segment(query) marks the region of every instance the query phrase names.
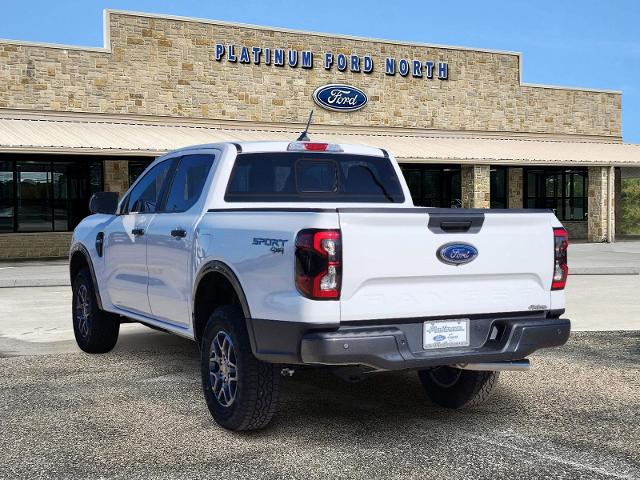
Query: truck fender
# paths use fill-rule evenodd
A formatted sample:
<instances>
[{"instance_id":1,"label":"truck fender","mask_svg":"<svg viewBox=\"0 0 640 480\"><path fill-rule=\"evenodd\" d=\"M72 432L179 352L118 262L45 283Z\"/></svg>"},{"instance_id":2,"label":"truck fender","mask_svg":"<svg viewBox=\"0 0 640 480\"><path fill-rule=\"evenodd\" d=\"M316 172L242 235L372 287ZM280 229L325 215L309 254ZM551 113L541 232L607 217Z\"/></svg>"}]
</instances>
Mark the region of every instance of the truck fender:
<instances>
[{"instance_id":1,"label":"truck fender","mask_svg":"<svg viewBox=\"0 0 640 480\"><path fill-rule=\"evenodd\" d=\"M102 310L103 308L97 280L91 256L87 248L82 243L76 242L71 246L69 256L70 280L72 285L74 280L73 276L75 264L73 260L75 255L82 255L89 268L95 291L98 308Z\"/></svg>"},{"instance_id":2,"label":"truck fender","mask_svg":"<svg viewBox=\"0 0 640 480\"><path fill-rule=\"evenodd\" d=\"M201 267L196 276L193 289L192 300L192 323L194 326L194 336L195 332L196 293L202 279L208 274L214 272L222 275L228 280L234 291L242 309L245 320L246 327L249 335L252 350L255 355L256 348L255 338L251 318L251 314L248 302L246 296L239 280L234 271L228 265L221 261L217 260L213 260L206 263Z\"/></svg>"}]
</instances>

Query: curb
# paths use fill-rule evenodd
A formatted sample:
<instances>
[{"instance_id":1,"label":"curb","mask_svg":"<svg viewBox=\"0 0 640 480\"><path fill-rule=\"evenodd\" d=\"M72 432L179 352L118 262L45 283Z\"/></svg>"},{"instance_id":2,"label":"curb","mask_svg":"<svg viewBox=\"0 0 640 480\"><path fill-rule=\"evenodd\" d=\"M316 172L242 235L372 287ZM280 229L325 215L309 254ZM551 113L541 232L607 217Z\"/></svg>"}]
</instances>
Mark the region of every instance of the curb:
<instances>
[{"instance_id":1,"label":"curb","mask_svg":"<svg viewBox=\"0 0 640 480\"><path fill-rule=\"evenodd\" d=\"M65 286L70 287L70 280L58 279L36 279L38 280L30 279L18 279L16 280L0 280L0 288L13 288L36 287L52 287Z\"/></svg>"},{"instance_id":2,"label":"curb","mask_svg":"<svg viewBox=\"0 0 640 480\"><path fill-rule=\"evenodd\" d=\"M636 267L576 267L572 268L570 267L569 275L640 275L640 269Z\"/></svg>"}]
</instances>

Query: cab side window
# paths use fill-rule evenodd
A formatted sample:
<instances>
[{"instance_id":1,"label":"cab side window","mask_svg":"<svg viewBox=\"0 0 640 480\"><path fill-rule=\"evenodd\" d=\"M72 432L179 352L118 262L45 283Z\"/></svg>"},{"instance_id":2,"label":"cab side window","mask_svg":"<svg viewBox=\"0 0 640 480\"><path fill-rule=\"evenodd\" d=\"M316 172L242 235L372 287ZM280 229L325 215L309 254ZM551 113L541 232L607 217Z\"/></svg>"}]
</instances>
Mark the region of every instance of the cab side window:
<instances>
[{"instance_id":1,"label":"cab side window","mask_svg":"<svg viewBox=\"0 0 640 480\"><path fill-rule=\"evenodd\" d=\"M199 199L202 193L206 180L215 157L211 154L185 155L180 161L169 192L164 211L168 213L173 213L184 212L190 209Z\"/></svg>"},{"instance_id":2,"label":"cab side window","mask_svg":"<svg viewBox=\"0 0 640 480\"><path fill-rule=\"evenodd\" d=\"M171 171L171 166L175 163L171 159L160 163L153 167L138 183L130 193L129 195L125 213L155 213L159 206L162 196L163 188Z\"/></svg>"}]
</instances>

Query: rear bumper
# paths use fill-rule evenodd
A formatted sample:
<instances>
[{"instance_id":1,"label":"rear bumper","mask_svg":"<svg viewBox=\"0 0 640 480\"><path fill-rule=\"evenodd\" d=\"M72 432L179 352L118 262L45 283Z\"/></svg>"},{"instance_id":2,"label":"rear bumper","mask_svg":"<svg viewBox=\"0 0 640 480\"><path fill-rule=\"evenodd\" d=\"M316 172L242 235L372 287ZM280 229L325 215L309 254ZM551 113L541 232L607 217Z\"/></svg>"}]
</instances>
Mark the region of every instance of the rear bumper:
<instances>
[{"instance_id":1,"label":"rear bumper","mask_svg":"<svg viewBox=\"0 0 640 480\"><path fill-rule=\"evenodd\" d=\"M567 342L570 332L570 321L566 319L552 318L541 315L512 318L474 318L470 320L470 347L426 350L422 347L423 318L405 322L399 321L386 324L372 324L375 322L361 322L356 326L341 326L332 330L316 330L308 324L262 320L251 320L254 339L254 353L260 360L276 363L334 365L362 365L377 370L415 369L441 365L509 361L523 359L538 349L559 346ZM494 326L499 331L496 339L490 341L490 334Z\"/></svg>"}]
</instances>

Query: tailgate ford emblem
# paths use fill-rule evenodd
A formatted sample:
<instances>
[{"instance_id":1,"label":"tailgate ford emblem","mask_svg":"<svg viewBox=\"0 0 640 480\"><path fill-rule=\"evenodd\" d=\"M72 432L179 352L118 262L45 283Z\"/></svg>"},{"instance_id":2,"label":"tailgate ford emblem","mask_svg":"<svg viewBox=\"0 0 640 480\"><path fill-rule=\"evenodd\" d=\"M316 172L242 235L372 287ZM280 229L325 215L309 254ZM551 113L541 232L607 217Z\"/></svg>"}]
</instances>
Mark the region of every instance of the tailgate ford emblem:
<instances>
[{"instance_id":1,"label":"tailgate ford emblem","mask_svg":"<svg viewBox=\"0 0 640 480\"><path fill-rule=\"evenodd\" d=\"M440 247L437 252L437 256L439 260L447 264L460 265L468 263L474 260L478 254L478 250L471 245L464 243L449 243Z\"/></svg>"},{"instance_id":2,"label":"tailgate ford emblem","mask_svg":"<svg viewBox=\"0 0 640 480\"><path fill-rule=\"evenodd\" d=\"M317 104L326 109L336 111L354 111L362 108L368 103L368 96L361 90L352 86L341 84L329 84L320 87L315 90L313 94L313 99Z\"/></svg>"}]
</instances>

